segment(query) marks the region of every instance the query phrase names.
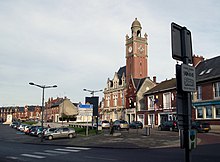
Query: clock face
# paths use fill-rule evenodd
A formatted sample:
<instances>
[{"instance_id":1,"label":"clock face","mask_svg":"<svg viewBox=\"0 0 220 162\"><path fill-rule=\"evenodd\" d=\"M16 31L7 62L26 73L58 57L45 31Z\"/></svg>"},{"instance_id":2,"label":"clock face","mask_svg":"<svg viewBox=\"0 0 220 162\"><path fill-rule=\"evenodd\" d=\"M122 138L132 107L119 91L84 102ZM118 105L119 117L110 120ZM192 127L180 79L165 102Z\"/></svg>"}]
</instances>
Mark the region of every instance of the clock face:
<instances>
[{"instance_id":1,"label":"clock face","mask_svg":"<svg viewBox=\"0 0 220 162\"><path fill-rule=\"evenodd\" d=\"M140 45L138 48L139 52L141 52L141 54L144 50L143 46Z\"/></svg>"},{"instance_id":2,"label":"clock face","mask_svg":"<svg viewBox=\"0 0 220 162\"><path fill-rule=\"evenodd\" d=\"M128 50L130 52L132 52L132 47L130 46Z\"/></svg>"}]
</instances>

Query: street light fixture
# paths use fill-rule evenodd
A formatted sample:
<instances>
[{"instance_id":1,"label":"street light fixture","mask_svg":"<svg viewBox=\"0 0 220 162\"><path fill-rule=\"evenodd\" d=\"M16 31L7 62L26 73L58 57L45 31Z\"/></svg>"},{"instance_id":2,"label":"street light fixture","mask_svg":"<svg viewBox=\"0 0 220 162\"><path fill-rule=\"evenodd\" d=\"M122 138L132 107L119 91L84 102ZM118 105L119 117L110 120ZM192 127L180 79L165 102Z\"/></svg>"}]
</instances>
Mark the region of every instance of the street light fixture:
<instances>
[{"instance_id":1,"label":"street light fixture","mask_svg":"<svg viewBox=\"0 0 220 162\"><path fill-rule=\"evenodd\" d=\"M91 93L90 94L94 97L94 93L97 92L101 92L103 90L89 90L84 88L83 91L87 91Z\"/></svg>"},{"instance_id":2,"label":"street light fixture","mask_svg":"<svg viewBox=\"0 0 220 162\"><path fill-rule=\"evenodd\" d=\"M56 88L57 86L58 85L49 86L43 85L39 85L32 82L30 82L29 85L36 86L43 89L42 96L42 103L41 114L42 112L41 118L42 116L41 123L42 132L41 135L41 142L43 142L43 125L44 117L43 119L44 107L44 90L47 88Z\"/></svg>"}]
</instances>

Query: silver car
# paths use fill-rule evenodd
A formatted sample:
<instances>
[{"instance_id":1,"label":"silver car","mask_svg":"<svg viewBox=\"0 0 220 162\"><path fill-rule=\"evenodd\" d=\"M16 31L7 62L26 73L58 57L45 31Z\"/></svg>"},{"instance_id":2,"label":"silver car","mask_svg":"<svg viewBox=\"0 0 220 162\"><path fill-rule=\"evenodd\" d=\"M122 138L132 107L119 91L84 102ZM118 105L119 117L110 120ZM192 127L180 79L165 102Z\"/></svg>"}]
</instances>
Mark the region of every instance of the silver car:
<instances>
[{"instance_id":1,"label":"silver car","mask_svg":"<svg viewBox=\"0 0 220 162\"><path fill-rule=\"evenodd\" d=\"M63 128L58 128L54 131L52 132L48 132L44 135L45 137L46 138L50 140L57 138L71 138L76 137L76 133L74 129L66 128L68 127L61 127Z\"/></svg>"}]
</instances>

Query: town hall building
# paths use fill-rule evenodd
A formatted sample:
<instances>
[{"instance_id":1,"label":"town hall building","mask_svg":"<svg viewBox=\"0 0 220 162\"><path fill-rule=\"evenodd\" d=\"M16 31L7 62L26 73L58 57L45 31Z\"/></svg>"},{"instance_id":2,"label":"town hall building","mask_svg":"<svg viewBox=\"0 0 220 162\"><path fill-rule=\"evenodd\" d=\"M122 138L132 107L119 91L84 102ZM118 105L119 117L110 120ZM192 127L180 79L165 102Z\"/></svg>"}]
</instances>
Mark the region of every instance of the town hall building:
<instances>
[{"instance_id":1,"label":"town hall building","mask_svg":"<svg viewBox=\"0 0 220 162\"><path fill-rule=\"evenodd\" d=\"M136 17L131 26L131 38L126 34L126 44L125 42L126 50L126 66L120 67L118 71L114 75L113 79L108 78L106 87L104 90L104 94L103 105L101 108L100 112L102 120L108 120L112 119L113 121L118 119L122 119L126 120L130 122L134 120L139 120L143 122L145 121L144 116L137 112L142 110L145 103L143 99L143 93L139 92L144 92L149 89L155 86L157 84L148 77L148 47L147 36L146 32L143 37L141 32L142 28L140 23ZM144 84L146 86L141 86Z\"/></svg>"}]
</instances>

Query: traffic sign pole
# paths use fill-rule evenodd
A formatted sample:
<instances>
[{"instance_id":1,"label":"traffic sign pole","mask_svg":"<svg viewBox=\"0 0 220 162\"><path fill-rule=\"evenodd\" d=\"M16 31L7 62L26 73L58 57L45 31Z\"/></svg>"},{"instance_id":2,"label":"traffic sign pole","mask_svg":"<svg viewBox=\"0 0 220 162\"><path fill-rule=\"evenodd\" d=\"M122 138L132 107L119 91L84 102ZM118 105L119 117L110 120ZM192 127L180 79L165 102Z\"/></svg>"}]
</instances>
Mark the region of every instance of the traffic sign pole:
<instances>
[{"instance_id":1,"label":"traffic sign pole","mask_svg":"<svg viewBox=\"0 0 220 162\"><path fill-rule=\"evenodd\" d=\"M192 63L192 50L191 33L186 27L182 27L172 22L171 26L172 48L172 55L173 59L179 60L183 62L183 64L181 65L176 64L176 70L177 92L177 112L179 125L181 129L181 139L180 137L181 143L181 147L185 148L185 162L189 162L191 161L190 154L191 149L189 145L191 141L189 139L190 135L189 133L191 130L191 113L192 109L191 92L195 91L196 87L195 78L195 69L187 64Z\"/></svg>"}]
</instances>

